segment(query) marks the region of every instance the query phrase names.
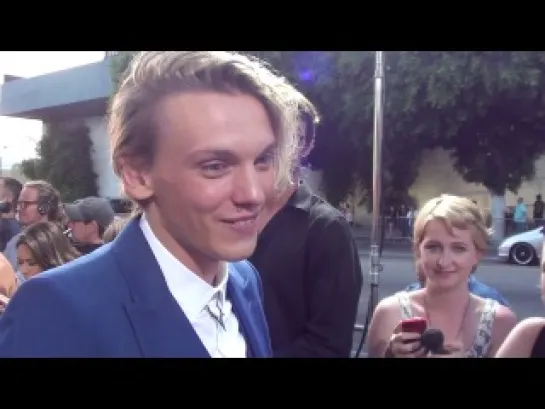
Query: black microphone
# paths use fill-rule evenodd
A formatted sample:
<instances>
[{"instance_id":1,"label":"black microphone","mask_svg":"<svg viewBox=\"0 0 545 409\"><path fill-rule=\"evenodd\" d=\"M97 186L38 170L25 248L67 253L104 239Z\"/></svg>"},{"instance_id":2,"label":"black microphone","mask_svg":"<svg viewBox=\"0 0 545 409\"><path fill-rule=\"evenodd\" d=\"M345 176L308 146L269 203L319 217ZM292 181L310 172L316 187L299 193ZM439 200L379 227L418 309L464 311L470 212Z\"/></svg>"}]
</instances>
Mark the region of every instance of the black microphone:
<instances>
[{"instance_id":1,"label":"black microphone","mask_svg":"<svg viewBox=\"0 0 545 409\"><path fill-rule=\"evenodd\" d=\"M444 335L441 330L432 328L428 328L422 333L421 340L422 345L430 352L440 355L448 354L449 352L444 349Z\"/></svg>"}]
</instances>

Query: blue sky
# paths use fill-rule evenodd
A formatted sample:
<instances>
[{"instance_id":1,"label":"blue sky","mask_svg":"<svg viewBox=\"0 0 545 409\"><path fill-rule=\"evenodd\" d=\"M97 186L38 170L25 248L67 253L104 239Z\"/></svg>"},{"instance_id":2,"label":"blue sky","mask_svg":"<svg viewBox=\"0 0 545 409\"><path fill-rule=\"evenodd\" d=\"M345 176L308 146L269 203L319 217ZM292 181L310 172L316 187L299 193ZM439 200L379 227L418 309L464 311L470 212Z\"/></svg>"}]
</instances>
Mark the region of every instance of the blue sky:
<instances>
[{"instance_id":1,"label":"blue sky","mask_svg":"<svg viewBox=\"0 0 545 409\"><path fill-rule=\"evenodd\" d=\"M0 51L0 81L4 80L2 75L9 74L24 77L32 77L101 60L104 56L104 51L75 51L71 52L63 51ZM36 142L41 138L42 122L14 118L0 117L0 149L1 167L7 169L27 158L35 156L35 150Z\"/></svg>"}]
</instances>

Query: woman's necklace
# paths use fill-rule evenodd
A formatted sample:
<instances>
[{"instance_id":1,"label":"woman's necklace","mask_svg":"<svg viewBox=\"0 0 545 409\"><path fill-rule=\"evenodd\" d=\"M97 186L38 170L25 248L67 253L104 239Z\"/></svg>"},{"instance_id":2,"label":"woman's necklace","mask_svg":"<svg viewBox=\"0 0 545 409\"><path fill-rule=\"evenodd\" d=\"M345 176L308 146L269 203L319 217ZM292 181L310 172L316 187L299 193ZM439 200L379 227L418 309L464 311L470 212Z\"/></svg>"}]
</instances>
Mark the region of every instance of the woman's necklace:
<instances>
[{"instance_id":1,"label":"woman's necklace","mask_svg":"<svg viewBox=\"0 0 545 409\"><path fill-rule=\"evenodd\" d=\"M459 340L463 330L470 304L471 304L471 295L469 295L467 301L465 305L464 311L462 316L461 321L455 340ZM424 310L429 327L433 327L432 325L430 316L427 303L427 297L425 293L424 298Z\"/></svg>"}]
</instances>

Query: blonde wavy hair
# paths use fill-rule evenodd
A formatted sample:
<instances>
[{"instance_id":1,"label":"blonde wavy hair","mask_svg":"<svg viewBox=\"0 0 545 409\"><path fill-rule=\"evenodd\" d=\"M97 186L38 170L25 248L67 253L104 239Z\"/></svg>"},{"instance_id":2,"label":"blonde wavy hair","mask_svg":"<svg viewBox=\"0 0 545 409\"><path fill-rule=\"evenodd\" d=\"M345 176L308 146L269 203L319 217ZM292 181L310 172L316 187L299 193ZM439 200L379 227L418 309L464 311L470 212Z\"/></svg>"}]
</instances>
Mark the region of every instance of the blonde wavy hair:
<instances>
[{"instance_id":1,"label":"blonde wavy hair","mask_svg":"<svg viewBox=\"0 0 545 409\"><path fill-rule=\"evenodd\" d=\"M467 198L453 195L444 194L426 202L417 215L414 225L413 241L415 249L423 242L426 226L432 220L440 220L444 222L449 232L452 233L454 228L471 231L475 246L479 252L485 252L488 246L490 236L490 232L487 228L485 219L482 214L477 205Z\"/></svg>"},{"instance_id":2,"label":"blonde wavy hair","mask_svg":"<svg viewBox=\"0 0 545 409\"><path fill-rule=\"evenodd\" d=\"M108 127L111 140L112 161L115 172L120 176L122 164L121 158L129 159L134 166L144 168L152 166L155 158L157 125L155 121L155 111L163 99L173 94L182 92L201 91L251 95L261 102L266 111L276 138L277 145L276 160L276 187L281 188L291 183L291 169L299 151L298 125L300 100L294 97L293 88L286 80L269 69L260 60L234 52L210 51L146 51L137 54L122 77L119 88L111 101Z\"/></svg>"}]
</instances>

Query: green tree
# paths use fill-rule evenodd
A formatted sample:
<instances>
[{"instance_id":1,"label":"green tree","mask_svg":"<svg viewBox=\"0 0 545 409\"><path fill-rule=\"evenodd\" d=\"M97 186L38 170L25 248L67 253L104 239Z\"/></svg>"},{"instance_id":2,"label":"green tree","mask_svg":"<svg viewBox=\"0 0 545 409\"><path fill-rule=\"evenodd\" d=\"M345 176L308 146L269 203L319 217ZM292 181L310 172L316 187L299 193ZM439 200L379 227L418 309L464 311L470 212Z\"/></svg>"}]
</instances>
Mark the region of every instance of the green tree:
<instances>
[{"instance_id":1,"label":"green tree","mask_svg":"<svg viewBox=\"0 0 545 409\"><path fill-rule=\"evenodd\" d=\"M91 154L92 146L88 128L80 123L69 127L60 127L56 125L49 125L37 146L37 158L23 161L21 165L21 170L26 177L32 180L42 179L48 181L60 191L63 201L69 202L87 196L97 196L98 190L96 180L97 176L93 169Z\"/></svg>"},{"instance_id":2,"label":"green tree","mask_svg":"<svg viewBox=\"0 0 545 409\"><path fill-rule=\"evenodd\" d=\"M523 181L533 178L535 171L534 161L545 152L545 149L545 52L497 52L431 52L423 53L421 68L427 95L427 113L437 125L433 137L435 144L451 150L457 170L467 182L481 183L496 195L503 195L507 189L516 193Z\"/></svg>"},{"instance_id":3,"label":"green tree","mask_svg":"<svg viewBox=\"0 0 545 409\"><path fill-rule=\"evenodd\" d=\"M373 52L250 52L269 62L290 80L316 104L324 120L318 130L316 146L310 157L311 166L322 171L324 186L328 199L335 204L344 199L357 186L368 192L372 185L372 141L374 98L374 77L375 61ZM387 59L385 105L385 122L383 146L383 175L384 201L389 202L406 200L407 190L415 180L423 149L432 143L424 137L431 135L417 121L419 114L418 106L424 101L419 90L418 60L402 53L396 53Z\"/></svg>"},{"instance_id":4,"label":"green tree","mask_svg":"<svg viewBox=\"0 0 545 409\"><path fill-rule=\"evenodd\" d=\"M120 78L124 72L127 68L130 62L134 56L138 51L121 51L109 57L110 64L110 68L114 84L118 84Z\"/></svg>"},{"instance_id":5,"label":"green tree","mask_svg":"<svg viewBox=\"0 0 545 409\"><path fill-rule=\"evenodd\" d=\"M545 52L416 52L386 52L383 160L384 201L401 201L417 176L422 153L427 148L441 147L451 151L457 171L469 182L482 183L495 195L503 195L507 189L516 192L523 180L532 178L535 171L534 162L545 150L544 74ZM253 51L249 53L268 62L292 82L316 104L322 115L315 148L310 157L312 167L323 171L323 180L328 198L334 203L343 200L357 185L367 191L371 188L372 164L372 137L374 94L373 82L374 52L337 52ZM116 56L115 72L122 73L133 51Z\"/></svg>"},{"instance_id":6,"label":"green tree","mask_svg":"<svg viewBox=\"0 0 545 409\"><path fill-rule=\"evenodd\" d=\"M413 78L409 82L421 97L415 100L416 110L408 128L414 136L430 143L430 147L440 147L450 150L455 168L467 182L484 184L492 195L492 214L495 239L503 238L504 227L505 195L506 189L516 193L524 180L532 179L535 174L535 160L545 152L545 97L543 91L545 83L545 52L478 52L415 52L400 54L401 59L414 61Z\"/></svg>"},{"instance_id":7,"label":"green tree","mask_svg":"<svg viewBox=\"0 0 545 409\"><path fill-rule=\"evenodd\" d=\"M41 178L39 176L41 172L37 169L40 163L39 159L35 158L30 158L32 159L27 159L23 160L20 164L20 169L22 174L27 178L31 180L37 180Z\"/></svg>"}]
</instances>

